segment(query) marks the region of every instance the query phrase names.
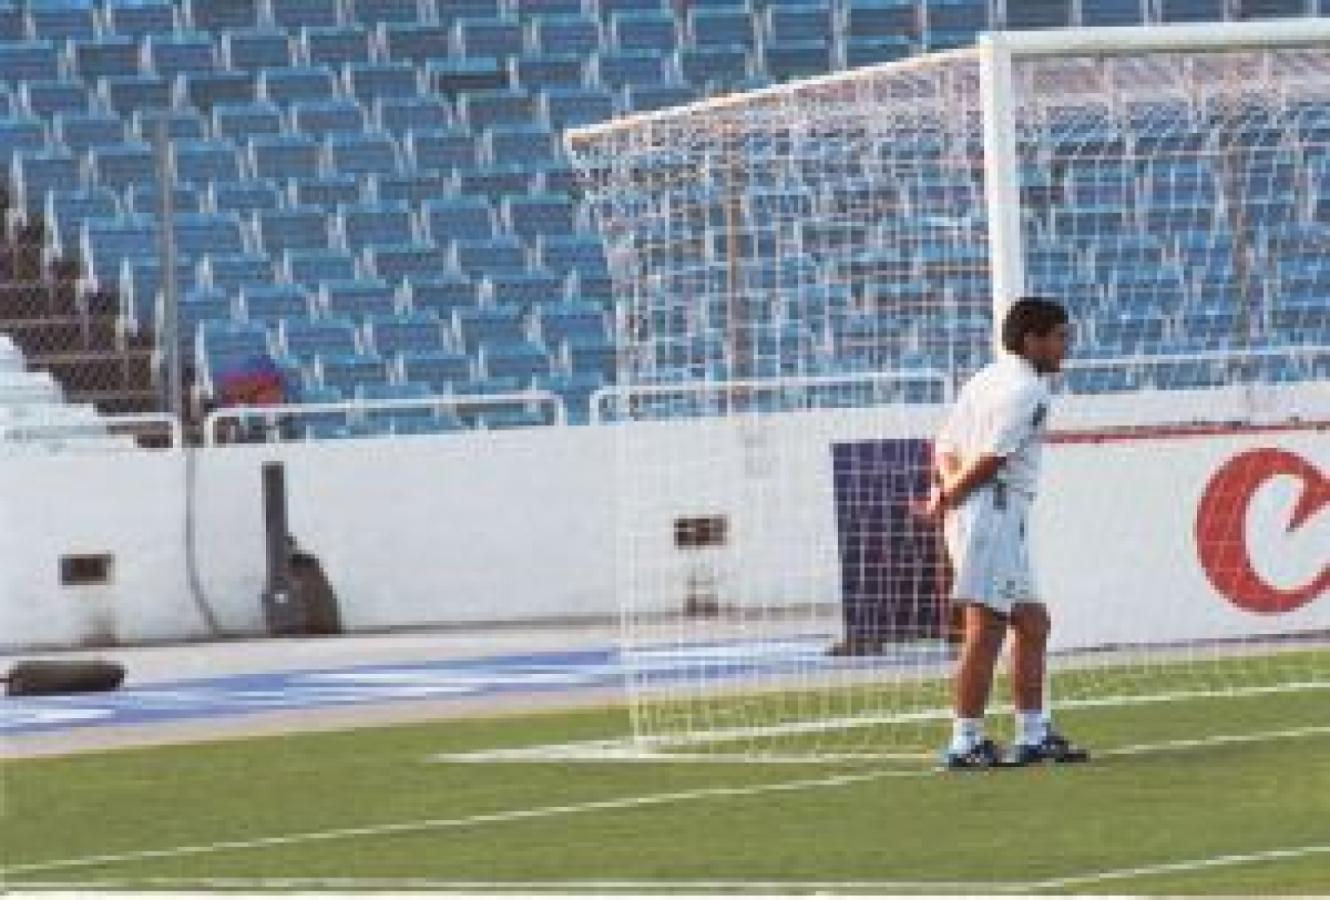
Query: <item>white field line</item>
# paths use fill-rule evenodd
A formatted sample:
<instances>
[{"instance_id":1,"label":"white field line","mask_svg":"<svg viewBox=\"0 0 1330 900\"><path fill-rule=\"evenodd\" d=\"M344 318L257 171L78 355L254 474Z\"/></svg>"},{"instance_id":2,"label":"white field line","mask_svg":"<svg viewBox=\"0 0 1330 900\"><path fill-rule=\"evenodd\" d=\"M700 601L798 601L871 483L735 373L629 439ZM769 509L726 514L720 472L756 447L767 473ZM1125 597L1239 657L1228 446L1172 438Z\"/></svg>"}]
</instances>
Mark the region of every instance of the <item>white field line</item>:
<instances>
[{"instance_id":1,"label":"white field line","mask_svg":"<svg viewBox=\"0 0 1330 900\"><path fill-rule=\"evenodd\" d=\"M588 812L641 808L712 798L741 797L852 785L885 779L932 777L938 773L936 769L891 769L754 785L704 788L686 791L634 796L571 804L502 811L462 817L379 824L147 850L43 861L0 868L0 881L17 874L55 871L153 859L174 858L235 850L250 850L334 840L451 829L557 817ZM1103 756L1130 756L1218 745L1287 739L1330 734L1330 725L1235 735L1224 735L1115 748L1099 753Z\"/></svg>"},{"instance_id":2,"label":"white field line","mask_svg":"<svg viewBox=\"0 0 1330 900\"><path fill-rule=\"evenodd\" d=\"M1090 872L1028 882L985 882L905 880L831 880L815 881L679 880L451 881L421 878L364 878L308 877L248 879L238 878L173 878L151 877L128 880L6 882L6 889L127 890L155 887L206 889L305 890L398 890L489 891L517 892L535 890L566 892L615 892L684 891L703 893L728 890L776 894L796 890L865 890L877 892L920 891L931 893L1040 893L1093 884L1297 859L1330 853L1330 845L1310 845Z\"/></svg>"},{"instance_id":3,"label":"white field line","mask_svg":"<svg viewBox=\"0 0 1330 900\"><path fill-rule=\"evenodd\" d=\"M749 728L720 729L709 732L635 740L631 737L473 751L440 753L428 757L429 761L451 763L543 762L623 762L806 763L845 761L914 761L933 758L933 754L893 751L780 753L704 751L695 753L675 752L671 748L765 737L784 737L874 726L902 725L950 719L952 710L940 707L891 715L828 719ZM1181 692L1113 698L1096 698L1064 701L1055 705L1058 710L1131 706L1193 699L1221 699L1330 688L1330 682L1313 681L1271 686L1261 686L1221 691ZM992 707L993 714L1011 713L1010 704Z\"/></svg>"}]
</instances>

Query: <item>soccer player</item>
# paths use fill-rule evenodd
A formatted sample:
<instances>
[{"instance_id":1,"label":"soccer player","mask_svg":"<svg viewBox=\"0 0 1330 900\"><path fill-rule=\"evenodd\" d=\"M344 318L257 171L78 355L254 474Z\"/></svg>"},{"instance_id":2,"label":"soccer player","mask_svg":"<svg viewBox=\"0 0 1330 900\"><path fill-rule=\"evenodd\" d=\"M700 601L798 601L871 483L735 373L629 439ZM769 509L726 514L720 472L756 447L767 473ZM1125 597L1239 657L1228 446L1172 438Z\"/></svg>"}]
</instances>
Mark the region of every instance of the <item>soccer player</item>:
<instances>
[{"instance_id":1,"label":"soccer player","mask_svg":"<svg viewBox=\"0 0 1330 900\"><path fill-rule=\"evenodd\" d=\"M978 372L965 384L935 441L933 487L924 512L932 518L942 517L945 541L954 572L951 600L964 608L964 643L955 677L953 738L943 757L948 768L960 769L1027 764L1040 761L1081 762L1089 755L1052 729L1044 696L1045 657L1050 618L1034 584L1027 544L1027 513L1036 491L1040 450L1049 414L1050 394L1042 376L1059 371L1068 349L1068 316L1060 304L1031 296L1014 302L1002 326L1002 343L1008 353ZM1016 743L1006 755L984 733L984 717L995 666L1008 630L1012 632L1012 677L1016 716Z\"/></svg>"}]
</instances>

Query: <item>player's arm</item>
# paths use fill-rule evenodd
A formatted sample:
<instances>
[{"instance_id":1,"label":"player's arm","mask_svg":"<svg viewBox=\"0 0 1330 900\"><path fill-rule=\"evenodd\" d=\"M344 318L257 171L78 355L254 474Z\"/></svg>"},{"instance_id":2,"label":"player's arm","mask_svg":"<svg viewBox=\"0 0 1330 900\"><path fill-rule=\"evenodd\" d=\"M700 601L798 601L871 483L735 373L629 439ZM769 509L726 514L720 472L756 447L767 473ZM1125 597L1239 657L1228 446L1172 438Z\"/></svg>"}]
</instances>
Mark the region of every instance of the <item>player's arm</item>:
<instances>
[{"instance_id":1,"label":"player's arm","mask_svg":"<svg viewBox=\"0 0 1330 900\"><path fill-rule=\"evenodd\" d=\"M993 479L1006 461L1006 457L990 454L983 454L963 465L956 460L950 476L944 473L940 462L939 471L942 477L939 489L941 508L954 508L964 501L969 494Z\"/></svg>"}]
</instances>

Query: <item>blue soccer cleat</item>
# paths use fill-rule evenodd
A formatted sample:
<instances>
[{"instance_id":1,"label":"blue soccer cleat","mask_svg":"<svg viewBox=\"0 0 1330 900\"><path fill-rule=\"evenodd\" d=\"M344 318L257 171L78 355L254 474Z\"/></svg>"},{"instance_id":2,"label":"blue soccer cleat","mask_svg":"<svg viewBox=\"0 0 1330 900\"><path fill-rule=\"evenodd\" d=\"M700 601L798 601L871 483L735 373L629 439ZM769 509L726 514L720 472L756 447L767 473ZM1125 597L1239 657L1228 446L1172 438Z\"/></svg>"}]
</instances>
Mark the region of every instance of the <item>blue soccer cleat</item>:
<instances>
[{"instance_id":1,"label":"blue soccer cleat","mask_svg":"<svg viewBox=\"0 0 1330 900\"><path fill-rule=\"evenodd\" d=\"M1010 766L1021 766L1046 762L1065 764L1081 763L1089 761L1090 757L1088 750L1073 744L1064 737L1056 732L1049 730L1040 744L1014 744L1007 758L1006 764Z\"/></svg>"}]
</instances>

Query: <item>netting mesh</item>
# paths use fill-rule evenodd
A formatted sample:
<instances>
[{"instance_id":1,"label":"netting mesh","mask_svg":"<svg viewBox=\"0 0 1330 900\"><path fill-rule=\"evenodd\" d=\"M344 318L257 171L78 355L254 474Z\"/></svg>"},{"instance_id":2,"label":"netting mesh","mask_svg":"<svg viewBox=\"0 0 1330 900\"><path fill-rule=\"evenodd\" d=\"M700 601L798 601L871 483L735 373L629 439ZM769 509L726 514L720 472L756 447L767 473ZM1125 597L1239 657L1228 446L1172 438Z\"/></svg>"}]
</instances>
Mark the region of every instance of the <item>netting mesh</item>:
<instances>
[{"instance_id":1,"label":"netting mesh","mask_svg":"<svg viewBox=\"0 0 1330 900\"><path fill-rule=\"evenodd\" d=\"M914 752L940 738L954 649L947 566L936 529L911 509L926 490L931 437L956 386L991 358L993 306L985 177L1012 177L985 162L978 53L960 51L767 91L574 135L570 144L609 253L616 288L619 385L605 397L601 415L618 421L618 579L636 737L647 745L763 756ZM1241 420L1254 415L1249 383L1290 388L1295 410L1313 411L1325 364L1325 301L1288 304L1284 248L1325 246L1320 171L1325 51L1275 51L1018 60L1014 68L1022 257L1028 286L1063 300L1072 311L1081 347L1059 389L1068 395L1130 393L1132 404L1071 407L1068 423L1115 427ZM1107 600L1090 580L1056 586L1067 609L1090 610L1054 649L1052 692L1059 702L1087 704L1324 684L1328 662L1318 643L1330 628L1323 608L1234 628L1193 605L1199 595L1156 604L1132 629L1092 610ZM1246 516L1251 497L1236 486L1271 474L1251 459L1249 477L1214 489L1236 518ZM1183 544L1149 560L1164 576L1190 564ZM1092 497L1071 491L1076 527L1091 529ZM1222 581L1239 563L1219 553L1209 572ZM1145 390L1167 389L1167 402L1150 408ZM1175 448L1141 444L1134 452L1167 454ZM1199 532L1202 548L1221 540L1213 529Z\"/></svg>"}]
</instances>

